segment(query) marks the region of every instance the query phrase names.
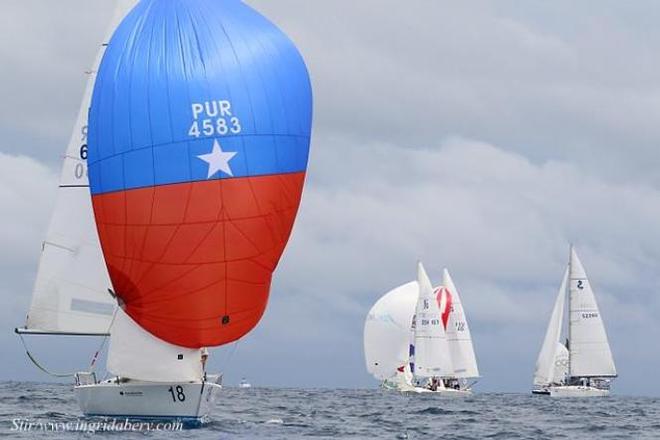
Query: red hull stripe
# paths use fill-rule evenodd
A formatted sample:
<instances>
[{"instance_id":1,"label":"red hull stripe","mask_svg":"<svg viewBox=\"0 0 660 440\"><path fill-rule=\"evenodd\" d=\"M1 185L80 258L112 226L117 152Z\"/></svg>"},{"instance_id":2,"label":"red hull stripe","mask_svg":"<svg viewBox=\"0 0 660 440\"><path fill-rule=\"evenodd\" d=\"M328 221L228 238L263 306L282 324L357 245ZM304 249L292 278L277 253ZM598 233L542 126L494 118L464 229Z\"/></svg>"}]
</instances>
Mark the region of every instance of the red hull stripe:
<instances>
[{"instance_id":1,"label":"red hull stripe","mask_svg":"<svg viewBox=\"0 0 660 440\"><path fill-rule=\"evenodd\" d=\"M251 330L259 321L267 304L272 276L290 235L300 201L306 173L299 173L182 183L96 195L92 199L104 255L115 291L125 304L125 311L144 328L156 336L170 343L186 347L218 346L237 340Z\"/></svg>"}]
</instances>

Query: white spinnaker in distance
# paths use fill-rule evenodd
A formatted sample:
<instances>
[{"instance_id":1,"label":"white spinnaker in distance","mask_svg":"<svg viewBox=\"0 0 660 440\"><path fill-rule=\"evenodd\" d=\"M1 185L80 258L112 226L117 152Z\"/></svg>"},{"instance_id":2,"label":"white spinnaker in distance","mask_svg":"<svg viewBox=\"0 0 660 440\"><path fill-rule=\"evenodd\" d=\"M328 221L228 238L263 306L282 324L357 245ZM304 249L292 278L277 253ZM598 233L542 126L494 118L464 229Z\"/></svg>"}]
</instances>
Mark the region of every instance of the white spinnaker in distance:
<instances>
[{"instance_id":1,"label":"white spinnaker in distance","mask_svg":"<svg viewBox=\"0 0 660 440\"><path fill-rule=\"evenodd\" d=\"M415 348L414 359L414 376L419 378L442 377L454 377L454 372L449 351L445 330L442 322L440 308L433 288L423 265L419 262L418 269L419 297L417 302L414 321L414 344Z\"/></svg>"},{"instance_id":2,"label":"white spinnaker in distance","mask_svg":"<svg viewBox=\"0 0 660 440\"><path fill-rule=\"evenodd\" d=\"M479 373L470 330L459 293L447 269L444 269L442 283L445 289L448 289L452 298L451 305L451 309L447 325L446 334L455 378L474 378L479 377Z\"/></svg>"},{"instance_id":3,"label":"white spinnaker in distance","mask_svg":"<svg viewBox=\"0 0 660 440\"><path fill-rule=\"evenodd\" d=\"M364 329L364 348L367 371L379 380L387 380L397 376L397 369L408 364L410 336L410 329L418 297L419 288L417 282L413 281L393 289L376 302L367 316Z\"/></svg>"},{"instance_id":4,"label":"white spinnaker in distance","mask_svg":"<svg viewBox=\"0 0 660 440\"><path fill-rule=\"evenodd\" d=\"M90 72L79 113L64 159L56 203L42 251L31 304L24 330L44 333L103 334L108 332L115 306L115 302L108 292L111 285L100 246L91 204L86 164L87 118L97 71L105 51L105 44L123 18L138 0L119 0L107 34L101 45L96 59Z\"/></svg>"},{"instance_id":5,"label":"white spinnaker in distance","mask_svg":"<svg viewBox=\"0 0 660 440\"><path fill-rule=\"evenodd\" d=\"M545 386L551 384L555 375L555 360L557 352L557 345L560 341L564 310L565 306L566 291L569 274L568 267L565 271L554 305L541 350L537 359L534 377L534 385L541 386Z\"/></svg>"},{"instance_id":6,"label":"white spinnaker in distance","mask_svg":"<svg viewBox=\"0 0 660 440\"><path fill-rule=\"evenodd\" d=\"M571 247L569 283L570 313L569 329L570 373L570 377L616 376L616 370L603 321L591 286L583 266L574 249Z\"/></svg>"},{"instance_id":7,"label":"white spinnaker in distance","mask_svg":"<svg viewBox=\"0 0 660 440\"><path fill-rule=\"evenodd\" d=\"M153 382L186 382L203 380L203 373L200 349L191 349L173 345L159 339L149 333L132 320L122 309L118 309L111 330L110 344L108 352L107 370L113 374L120 377Z\"/></svg>"}]
</instances>

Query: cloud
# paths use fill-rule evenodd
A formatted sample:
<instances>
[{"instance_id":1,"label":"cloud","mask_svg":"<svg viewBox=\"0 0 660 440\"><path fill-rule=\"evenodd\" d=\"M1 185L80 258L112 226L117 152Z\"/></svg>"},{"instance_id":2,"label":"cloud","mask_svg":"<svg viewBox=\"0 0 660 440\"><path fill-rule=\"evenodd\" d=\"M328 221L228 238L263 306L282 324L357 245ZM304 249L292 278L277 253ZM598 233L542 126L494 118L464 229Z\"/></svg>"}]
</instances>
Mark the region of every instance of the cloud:
<instances>
[{"instance_id":1,"label":"cloud","mask_svg":"<svg viewBox=\"0 0 660 440\"><path fill-rule=\"evenodd\" d=\"M300 46L310 66L317 96L317 131L352 137L358 142L383 142L415 148L429 148L439 139L456 136L483 140L537 161L557 160L581 163L586 172L612 180L660 184L653 161L660 136L656 116L659 112L657 53L660 30L646 25L659 18L651 3L643 2L648 8L610 3L579 7L565 0L547 5L481 1L465 2L410 0L403 9L377 0L345 1L304 3L297 0L274 2L254 0L250 3L282 25Z\"/></svg>"},{"instance_id":2,"label":"cloud","mask_svg":"<svg viewBox=\"0 0 660 440\"><path fill-rule=\"evenodd\" d=\"M15 154L30 155L51 166L56 166L76 116L87 78L85 72L91 68L98 45L102 39L114 6L113 1L76 1L68 0L52 4L41 0L6 0L3 4L3 13L0 17L0 55L4 68L0 70L0 95L4 98L0 108L0 129L3 135L0 141L0 151Z\"/></svg>"},{"instance_id":3,"label":"cloud","mask_svg":"<svg viewBox=\"0 0 660 440\"><path fill-rule=\"evenodd\" d=\"M414 262L420 257L427 265L435 282L439 282L443 266L449 267L463 296L478 351L488 373L484 387L516 389L523 366L533 366L568 256L568 243L575 243L593 280L616 355L620 347L627 355L617 357L621 370L634 370L646 354L627 351L626 335L660 330L655 318L660 306L656 294L660 277L654 272L660 257L660 234L652 227L660 221L660 192L648 186L612 184L585 174L576 165L554 161L536 165L524 157L489 144L459 138L447 139L432 150L413 150L386 144L352 145L341 138L318 139L302 212L280 271L274 294L276 303L286 301L297 317L269 323L268 338L291 341L311 339L324 348L341 342L349 352L361 351L361 324L369 308L385 292L414 278ZM499 350L504 343L516 347L506 356L506 363L514 361L522 368L511 369L500 358ZM634 375L631 371L621 380L627 390L635 390ZM493 335L502 336L497 343Z\"/></svg>"}]
</instances>

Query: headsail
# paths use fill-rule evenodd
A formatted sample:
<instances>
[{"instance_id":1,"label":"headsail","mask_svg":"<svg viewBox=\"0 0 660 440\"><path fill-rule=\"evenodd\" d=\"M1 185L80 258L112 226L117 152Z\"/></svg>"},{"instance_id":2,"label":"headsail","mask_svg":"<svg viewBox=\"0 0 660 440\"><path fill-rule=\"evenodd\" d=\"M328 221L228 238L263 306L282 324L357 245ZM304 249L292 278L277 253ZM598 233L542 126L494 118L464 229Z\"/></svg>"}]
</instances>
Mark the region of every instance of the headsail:
<instances>
[{"instance_id":1,"label":"headsail","mask_svg":"<svg viewBox=\"0 0 660 440\"><path fill-rule=\"evenodd\" d=\"M414 375L421 378L453 376L453 368L446 336L437 299L430 281L422 264L418 263L418 272L419 296L417 303L414 324Z\"/></svg>"},{"instance_id":2,"label":"headsail","mask_svg":"<svg viewBox=\"0 0 660 440\"><path fill-rule=\"evenodd\" d=\"M409 354L410 328L419 294L418 282L411 282L394 289L379 299L369 312L364 326L364 348L367 371L379 380L387 380L397 376L397 370L403 366L407 366Z\"/></svg>"},{"instance_id":3,"label":"headsail","mask_svg":"<svg viewBox=\"0 0 660 440\"><path fill-rule=\"evenodd\" d=\"M565 304L566 291L569 273L567 268L557 295L549 323L546 332L543 344L536 363L536 367L534 377L534 384L540 386L548 385L553 382L555 375L555 361L557 354L558 345L560 340Z\"/></svg>"},{"instance_id":4,"label":"headsail","mask_svg":"<svg viewBox=\"0 0 660 440\"><path fill-rule=\"evenodd\" d=\"M569 336L570 340L570 377L613 376L617 375L604 324L592 289L583 266L574 249L571 247L569 285L570 307Z\"/></svg>"},{"instance_id":5,"label":"headsail","mask_svg":"<svg viewBox=\"0 0 660 440\"><path fill-rule=\"evenodd\" d=\"M565 384L567 380L568 376L569 352L565 345L559 341L556 345L556 350L554 360L554 372L552 380L553 384Z\"/></svg>"},{"instance_id":6,"label":"headsail","mask_svg":"<svg viewBox=\"0 0 660 440\"><path fill-rule=\"evenodd\" d=\"M449 317L446 327L446 333L455 378L474 378L479 377L479 373L470 330L459 293L447 269L443 271L443 287L448 290L451 296L451 301Z\"/></svg>"},{"instance_id":7,"label":"headsail","mask_svg":"<svg viewBox=\"0 0 660 440\"><path fill-rule=\"evenodd\" d=\"M121 20L138 0L119 0L109 30L99 49L97 57L90 71L78 116L64 158L56 204L42 249L32 300L25 327L18 332L29 333L104 334L108 332L116 302L107 291L111 286L100 247L91 205L87 172L87 117L97 70L105 50L105 44Z\"/></svg>"},{"instance_id":8,"label":"headsail","mask_svg":"<svg viewBox=\"0 0 660 440\"><path fill-rule=\"evenodd\" d=\"M108 353L107 370L113 374L120 377L153 382L181 382L200 381L203 377L203 373L200 350L183 348L165 342L155 337L138 326L123 310L119 309L111 329L112 334Z\"/></svg>"}]
</instances>

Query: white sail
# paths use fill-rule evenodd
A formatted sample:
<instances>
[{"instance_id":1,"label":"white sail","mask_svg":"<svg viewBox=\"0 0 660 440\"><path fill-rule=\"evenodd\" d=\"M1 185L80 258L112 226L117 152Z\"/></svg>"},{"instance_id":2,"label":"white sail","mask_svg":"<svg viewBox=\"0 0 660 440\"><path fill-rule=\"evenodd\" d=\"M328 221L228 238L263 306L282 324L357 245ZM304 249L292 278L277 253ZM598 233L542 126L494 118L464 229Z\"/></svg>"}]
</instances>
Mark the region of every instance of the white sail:
<instances>
[{"instance_id":1,"label":"white sail","mask_svg":"<svg viewBox=\"0 0 660 440\"><path fill-rule=\"evenodd\" d=\"M447 269L443 271L443 287L449 291L451 300L449 318L447 322L446 333L452 364L454 371L454 376L458 378L474 378L479 377L479 373L470 330L459 293Z\"/></svg>"},{"instance_id":2,"label":"white sail","mask_svg":"<svg viewBox=\"0 0 660 440\"><path fill-rule=\"evenodd\" d=\"M414 331L414 376L419 378L442 377L453 376L454 371L452 366L447 339L441 317L440 308L433 288L423 265L419 262L418 269L419 296L413 321Z\"/></svg>"},{"instance_id":3,"label":"white sail","mask_svg":"<svg viewBox=\"0 0 660 440\"><path fill-rule=\"evenodd\" d=\"M553 382L555 375L555 360L557 353L557 347L560 340L563 321L567 283L568 283L569 271L567 267L562 280L546 332L543 344L536 363L536 367L534 377L534 385L543 386L548 385Z\"/></svg>"},{"instance_id":4,"label":"white sail","mask_svg":"<svg viewBox=\"0 0 660 440\"><path fill-rule=\"evenodd\" d=\"M574 249L571 247L569 284L570 310L569 332L570 372L570 377L616 376L616 370L602 318L592 289L583 266Z\"/></svg>"},{"instance_id":5,"label":"white sail","mask_svg":"<svg viewBox=\"0 0 660 440\"><path fill-rule=\"evenodd\" d=\"M111 285L101 250L94 221L87 176L87 116L97 71L105 50L105 44L128 11L136 4L138 0L119 0L107 35L100 47L96 60L88 76L87 84L78 116L64 159L56 204L43 246L31 304L24 331L41 333L104 334L108 332L116 302L108 292Z\"/></svg>"},{"instance_id":6,"label":"white sail","mask_svg":"<svg viewBox=\"0 0 660 440\"><path fill-rule=\"evenodd\" d=\"M569 352L565 345L560 342L556 343L556 348L554 360L554 368L552 380L553 384L565 384L568 374Z\"/></svg>"},{"instance_id":7,"label":"white sail","mask_svg":"<svg viewBox=\"0 0 660 440\"><path fill-rule=\"evenodd\" d=\"M122 309L118 309L111 330L110 344L108 354L107 367L108 371L119 377L152 382L185 382L200 381L203 377L203 372L200 349L192 349L175 346L157 338L141 328Z\"/></svg>"},{"instance_id":8,"label":"white sail","mask_svg":"<svg viewBox=\"0 0 660 440\"><path fill-rule=\"evenodd\" d=\"M410 328L416 305L419 291L417 282L411 282L394 289L377 301L368 314L364 329L364 347L367 371L379 380L387 380L397 375L397 369L407 365L409 356Z\"/></svg>"}]
</instances>

